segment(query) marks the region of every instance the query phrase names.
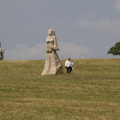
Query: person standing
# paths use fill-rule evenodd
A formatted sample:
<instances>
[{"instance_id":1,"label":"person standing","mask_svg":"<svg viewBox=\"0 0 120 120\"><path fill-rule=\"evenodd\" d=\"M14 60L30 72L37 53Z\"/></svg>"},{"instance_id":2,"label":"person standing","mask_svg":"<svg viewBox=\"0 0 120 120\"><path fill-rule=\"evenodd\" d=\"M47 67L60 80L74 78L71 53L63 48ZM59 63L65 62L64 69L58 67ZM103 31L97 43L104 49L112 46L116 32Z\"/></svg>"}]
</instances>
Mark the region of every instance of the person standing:
<instances>
[{"instance_id":1,"label":"person standing","mask_svg":"<svg viewBox=\"0 0 120 120\"><path fill-rule=\"evenodd\" d=\"M71 73L73 69L73 61L72 63L71 58L69 58L65 61L65 65L67 72L66 70L67 73Z\"/></svg>"}]
</instances>

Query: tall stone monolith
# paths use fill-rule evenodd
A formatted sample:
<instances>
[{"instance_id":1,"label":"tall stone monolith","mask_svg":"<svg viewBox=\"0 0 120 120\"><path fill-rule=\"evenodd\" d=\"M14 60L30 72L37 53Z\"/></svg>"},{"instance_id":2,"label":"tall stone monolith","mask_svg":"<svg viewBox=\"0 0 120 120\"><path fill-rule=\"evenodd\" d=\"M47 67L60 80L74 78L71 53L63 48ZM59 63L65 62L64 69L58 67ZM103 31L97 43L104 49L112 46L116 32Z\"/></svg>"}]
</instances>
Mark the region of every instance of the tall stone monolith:
<instances>
[{"instance_id":1,"label":"tall stone monolith","mask_svg":"<svg viewBox=\"0 0 120 120\"><path fill-rule=\"evenodd\" d=\"M57 44L57 40L56 35L54 29L49 29L48 31L48 35L46 39L45 49L46 53L46 58L44 67L43 71L41 75L54 75L58 73L61 73L62 71L62 65L60 60L58 56L56 51L60 50L59 49Z\"/></svg>"},{"instance_id":2,"label":"tall stone monolith","mask_svg":"<svg viewBox=\"0 0 120 120\"><path fill-rule=\"evenodd\" d=\"M1 41L0 43L0 60L3 60L4 58L4 50L5 49L1 48Z\"/></svg>"}]
</instances>

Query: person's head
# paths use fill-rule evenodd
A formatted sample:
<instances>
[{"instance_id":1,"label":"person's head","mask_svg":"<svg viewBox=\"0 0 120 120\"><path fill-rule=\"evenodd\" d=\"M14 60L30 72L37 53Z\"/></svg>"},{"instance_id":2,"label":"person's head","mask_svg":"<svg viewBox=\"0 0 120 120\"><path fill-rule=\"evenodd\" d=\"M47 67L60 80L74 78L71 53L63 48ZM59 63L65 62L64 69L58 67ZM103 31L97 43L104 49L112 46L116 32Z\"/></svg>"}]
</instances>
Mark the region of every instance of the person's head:
<instances>
[{"instance_id":1,"label":"person's head","mask_svg":"<svg viewBox=\"0 0 120 120\"><path fill-rule=\"evenodd\" d=\"M72 58L68 58L69 62L71 59Z\"/></svg>"}]
</instances>

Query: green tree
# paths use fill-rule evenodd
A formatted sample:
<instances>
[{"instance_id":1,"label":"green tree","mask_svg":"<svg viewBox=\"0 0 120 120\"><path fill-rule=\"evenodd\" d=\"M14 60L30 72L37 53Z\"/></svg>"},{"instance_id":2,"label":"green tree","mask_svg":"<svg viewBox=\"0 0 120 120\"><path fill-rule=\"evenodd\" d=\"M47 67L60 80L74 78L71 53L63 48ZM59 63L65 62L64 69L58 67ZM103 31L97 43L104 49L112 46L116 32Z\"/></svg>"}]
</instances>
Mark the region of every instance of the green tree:
<instances>
[{"instance_id":1,"label":"green tree","mask_svg":"<svg viewBox=\"0 0 120 120\"><path fill-rule=\"evenodd\" d=\"M120 55L120 42L117 42L114 46L109 49L108 54L112 54L118 56L116 55Z\"/></svg>"}]
</instances>

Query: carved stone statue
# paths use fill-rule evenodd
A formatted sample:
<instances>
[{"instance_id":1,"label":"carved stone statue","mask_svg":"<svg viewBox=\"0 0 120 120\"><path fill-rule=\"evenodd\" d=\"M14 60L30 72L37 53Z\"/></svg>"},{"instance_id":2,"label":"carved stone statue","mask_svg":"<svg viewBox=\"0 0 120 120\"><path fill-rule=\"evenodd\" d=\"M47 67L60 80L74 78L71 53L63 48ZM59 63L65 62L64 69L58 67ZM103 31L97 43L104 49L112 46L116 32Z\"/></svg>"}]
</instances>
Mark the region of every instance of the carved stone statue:
<instances>
[{"instance_id":1,"label":"carved stone statue","mask_svg":"<svg viewBox=\"0 0 120 120\"><path fill-rule=\"evenodd\" d=\"M3 60L4 58L4 50L5 49L1 48L1 41L0 43L0 60Z\"/></svg>"},{"instance_id":2,"label":"carved stone statue","mask_svg":"<svg viewBox=\"0 0 120 120\"><path fill-rule=\"evenodd\" d=\"M46 53L46 58L44 67L43 71L41 75L51 75L58 74L56 73L62 72L62 65L56 51L60 50L59 49L57 43L57 41L54 29L49 29L48 31L48 35L46 39L46 48L45 48L47 55Z\"/></svg>"}]
</instances>

